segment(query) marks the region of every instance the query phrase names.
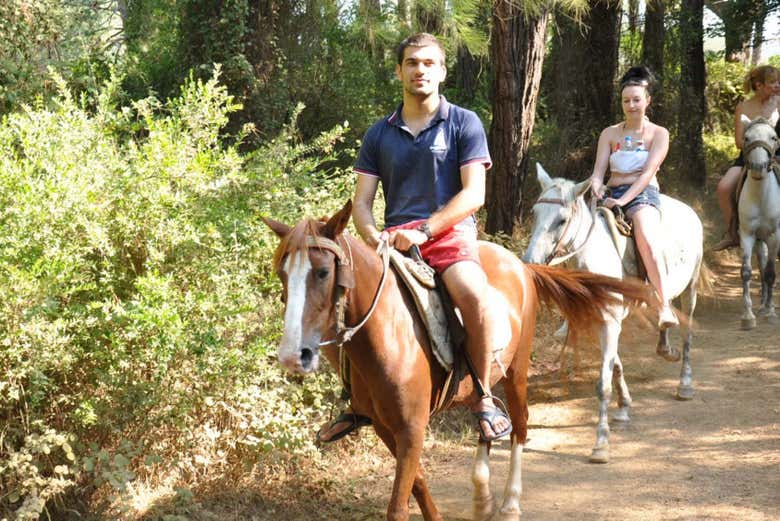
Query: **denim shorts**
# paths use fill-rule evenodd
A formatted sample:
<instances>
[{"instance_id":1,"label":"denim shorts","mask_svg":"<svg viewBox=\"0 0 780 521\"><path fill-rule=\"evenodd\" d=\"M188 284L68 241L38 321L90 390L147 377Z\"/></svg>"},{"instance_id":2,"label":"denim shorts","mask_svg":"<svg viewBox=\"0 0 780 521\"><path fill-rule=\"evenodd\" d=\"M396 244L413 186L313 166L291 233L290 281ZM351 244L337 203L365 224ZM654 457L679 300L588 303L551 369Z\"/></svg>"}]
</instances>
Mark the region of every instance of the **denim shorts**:
<instances>
[{"instance_id":1,"label":"denim shorts","mask_svg":"<svg viewBox=\"0 0 780 521\"><path fill-rule=\"evenodd\" d=\"M651 206L660 211L660 193L658 188L653 185L648 185L643 191L627 204L623 206L623 210L629 219L643 206ZM616 200L626 193L631 186L630 184L608 187L608 196Z\"/></svg>"}]
</instances>

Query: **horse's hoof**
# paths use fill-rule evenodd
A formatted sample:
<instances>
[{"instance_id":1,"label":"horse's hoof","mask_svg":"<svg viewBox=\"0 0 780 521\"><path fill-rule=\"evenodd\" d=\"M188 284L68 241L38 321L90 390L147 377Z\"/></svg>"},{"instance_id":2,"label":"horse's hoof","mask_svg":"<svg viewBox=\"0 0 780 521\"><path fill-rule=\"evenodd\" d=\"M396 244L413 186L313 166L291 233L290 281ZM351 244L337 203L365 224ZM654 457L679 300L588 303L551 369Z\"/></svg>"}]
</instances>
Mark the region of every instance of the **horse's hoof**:
<instances>
[{"instance_id":1,"label":"horse's hoof","mask_svg":"<svg viewBox=\"0 0 780 521\"><path fill-rule=\"evenodd\" d=\"M676 398L681 401L686 401L691 400L694 396L694 390L692 386L684 386L680 385L677 389Z\"/></svg>"},{"instance_id":2,"label":"horse's hoof","mask_svg":"<svg viewBox=\"0 0 780 521\"><path fill-rule=\"evenodd\" d=\"M473 498L474 519L477 521L489 521L493 512L493 508L494 508L492 495L482 498Z\"/></svg>"},{"instance_id":3,"label":"horse's hoof","mask_svg":"<svg viewBox=\"0 0 780 521\"><path fill-rule=\"evenodd\" d=\"M589 463L595 463L604 464L609 462L609 447L602 447L600 448L594 448L589 458Z\"/></svg>"},{"instance_id":4,"label":"horse's hoof","mask_svg":"<svg viewBox=\"0 0 780 521\"><path fill-rule=\"evenodd\" d=\"M774 325L780 324L780 318L777 317L779 316L772 314L767 315L767 320L769 324Z\"/></svg>"},{"instance_id":5,"label":"horse's hoof","mask_svg":"<svg viewBox=\"0 0 780 521\"><path fill-rule=\"evenodd\" d=\"M741 329L744 330L751 330L755 328L756 326L756 322L755 318L747 319L742 318L744 319L741 319Z\"/></svg>"},{"instance_id":6,"label":"horse's hoof","mask_svg":"<svg viewBox=\"0 0 780 521\"><path fill-rule=\"evenodd\" d=\"M519 510L514 512L503 512L501 511L496 513L490 521L520 521L521 512Z\"/></svg>"},{"instance_id":7,"label":"horse's hoof","mask_svg":"<svg viewBox=\"0 0 780 521\"><path fill-rule=\"evenodd\" d=\"M662 345L664 344L659 344L656 351L659 356L670 362L678 362L681 358L681 354L680 350L674 347L668 346Z\"/></svg>"},{"instance_id":8,"label":"horse's hoof","mask_svg":"<svg viewBox=\"0 0 780 521\"><path fill-rule=\"evenodd\" d=\"M620 409L615 412L611 419L611 423L618 427L621 426L626 427L630 422L630 418L629 414L627 410Z\"/></svg>"}]
</instances>

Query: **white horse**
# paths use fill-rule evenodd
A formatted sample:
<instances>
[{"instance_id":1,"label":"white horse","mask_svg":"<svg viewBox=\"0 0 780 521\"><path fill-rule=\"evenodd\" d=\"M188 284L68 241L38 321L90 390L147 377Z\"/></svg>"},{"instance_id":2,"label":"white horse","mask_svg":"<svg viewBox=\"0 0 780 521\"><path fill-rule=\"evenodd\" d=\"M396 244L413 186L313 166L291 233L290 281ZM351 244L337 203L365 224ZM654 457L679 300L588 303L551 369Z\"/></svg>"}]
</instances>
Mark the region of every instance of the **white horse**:
<instances>
[{"instance_id":1,"label":"white horse","mask_svg":"<svg viewBox=\"0 0 780 521\"><path fill-rule=\"evenodd\" d=\"M757 241L765 243L767 248L757 247L758 262L762 280L761 303L758 315L767 317L772 323L777 321L772 291L775 278L774 260L777 256L780 239L780 180L775 172L779 165L773 165L773 158L778 145L778 137L772 124L762 117L752 121L743 114L742 121L745 126L743 151L746 165L747 175L738 199L739 232L742 255L741 277L743 284L743 302L744 308L741 320L742 329L753 329L756 325L756 319L753 313L749 287L751 276L751 260L753 249Z\"/></svg>"},{"instance_id":2,"label":"white horse","mask_svg":"<svg viewBox=\"0 0 780 521\"><path fill-rule=\"evenodd\" d=\"M583 195L590 189L590 180L578 184L562 178L552 179L537 162L537 177L542 189L541 195L533 207L534 218L533 233L523 260L532 263L558 263L572 257L580 269L620 278L637 275L636 252L630 240L611 232L604 216L590 210ZM688 287L686 303L688 320L683 322L686 329L682 355L682 366L677 393L678 399L687 400L693 398L692 371L690 361L692 334L691 318L695 309L698 283L703 253L703 231L701 222L690 206L661 194L662 227L666 242L663 249L669 274L671 295L676 298ZM600 332L602 359L600 378L597 388L600 406L597 440L590 457L592 463L606 463L609 459L609 427L607 411L611 398L613 377L618 391L618 410L612 420L625 423L629 421L630 397L618 351L618 342L621 331L621 324L628 312L627 307L618 305L611 310ZM680 350L669 346L668 329L661 331L657 349L658 354L671 361L679 361Z\"/></svg>"}]
</instances>

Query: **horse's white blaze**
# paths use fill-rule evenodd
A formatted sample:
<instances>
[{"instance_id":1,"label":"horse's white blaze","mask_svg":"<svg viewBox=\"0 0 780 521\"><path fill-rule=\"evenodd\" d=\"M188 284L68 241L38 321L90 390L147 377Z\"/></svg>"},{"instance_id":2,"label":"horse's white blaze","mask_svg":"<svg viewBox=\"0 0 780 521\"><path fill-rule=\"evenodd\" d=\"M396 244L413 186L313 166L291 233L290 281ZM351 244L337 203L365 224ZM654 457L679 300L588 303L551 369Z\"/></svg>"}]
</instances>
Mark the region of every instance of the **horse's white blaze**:
<instances>
[{"instance_id":1,"label":"horse's white blaze","mask_svg":"<svg viewBox=\"0 0 780 521\"><path fill-rule=\"evenodd\" d=\"M283 270L287 276L287 295L283 335L279 345L279 360L286 365L295 365L298 361L303 338L303 318L306 300L306 282L312 267L307 254L300 251L288 256L283 265Z\"/></svg>"}]
</instances>

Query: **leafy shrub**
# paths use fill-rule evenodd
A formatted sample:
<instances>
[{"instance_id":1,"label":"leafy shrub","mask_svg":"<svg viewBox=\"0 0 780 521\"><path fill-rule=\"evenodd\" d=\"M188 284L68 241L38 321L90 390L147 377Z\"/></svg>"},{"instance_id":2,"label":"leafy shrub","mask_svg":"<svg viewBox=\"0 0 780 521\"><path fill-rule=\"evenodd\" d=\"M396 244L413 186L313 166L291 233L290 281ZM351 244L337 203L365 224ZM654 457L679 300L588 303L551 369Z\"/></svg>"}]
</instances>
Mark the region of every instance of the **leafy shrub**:
<instances>
[{"instance_id":1,"label":"leafy shrub","mask_svg":"<svg viewBox=\"0 0 780 521\"><path fill-rule=\"evenodd\" d=\"M708 105L708 112L706 124L707 128L711 130L733 133L734 112L737 105L747 93L743 93L742 84L749 68L740 63L726 62L724 58L714 55L709 55L706 63L707 71L707 82L705 95Z\"/></svg>"},{"instance_id":2,"label":"leafy shrub","mask_svg":"<svg viewBox=\"0 0 780 521\"><path fill-rule=\"evenodd\" d=\"M272 142L248 156L239 155L237 144L226 145L221 132L230 114L240 108L217 79L218 72L210 81L188 81L177 98L163 102L152 97L119 107L119 79L107 83L90 102L72 99L62 79L55 78L60 93L51 107L28 106L0 121L0 370L4 376L0 386L0 518L34 519L66 489L77 496L99 488L114 506L134 476L152 471L194 473L216 461L228 464L275 447L306 448L308 418L319 413L334 382L330 374L294 386L276 367L270 347L279 334L278 286L268 267L276 240L258 218L264 214L289 222L308 214L329 213L343 203L352 178L322 166L335 161L334 147L346 130L341 125L307 143L300 142L293 122Z\"/></svg>"}]
</instances>

